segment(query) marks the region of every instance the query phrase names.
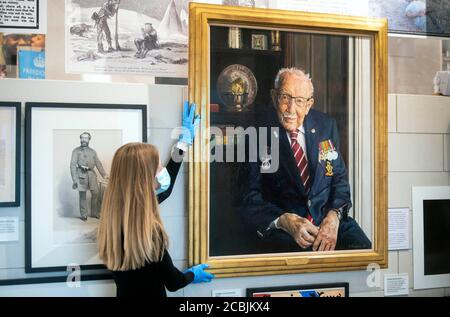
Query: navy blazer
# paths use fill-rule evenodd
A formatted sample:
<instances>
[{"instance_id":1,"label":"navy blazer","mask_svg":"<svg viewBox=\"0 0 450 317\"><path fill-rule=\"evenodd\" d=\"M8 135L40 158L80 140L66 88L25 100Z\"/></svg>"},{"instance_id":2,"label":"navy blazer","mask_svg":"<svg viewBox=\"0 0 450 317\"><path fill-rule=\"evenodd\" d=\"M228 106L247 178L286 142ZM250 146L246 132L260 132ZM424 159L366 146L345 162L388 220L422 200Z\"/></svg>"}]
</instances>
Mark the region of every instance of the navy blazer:
<instances>
[{"instance_id":1,"label":"navy blazer","mask_svg":"<svg viewBox=\"0 0 450 317\"><path fill-rule=\"evenodd\" d=\"M339 151L339 139L336 121L327 115L311 108L304 121L305 137L308 162L312 184L309 193L305 192L290 145L286 131L278 122L269 123L269 127L278 126L279 131L271 141L279 141L279 168L273 173L261 173L261 161L245 163L241 168L239 174L239 194L235 202L237 210L243 218L245 224L251 227L256 234L262 238L268 236L274 230L267 230L273 221L284 213L289 212L305 217L308 211L314 220L314 225L319 225L331 208L343 208L345 214L351 206L351 197L345 164ZM330 139L338 152L337 159L330 161L332 168L332 176L326 176L325 161L319 161L319 143ZM271 115L277 117L274 111ZM269 148L272 143L268 140Z\"/></svg>"}]
</instances>

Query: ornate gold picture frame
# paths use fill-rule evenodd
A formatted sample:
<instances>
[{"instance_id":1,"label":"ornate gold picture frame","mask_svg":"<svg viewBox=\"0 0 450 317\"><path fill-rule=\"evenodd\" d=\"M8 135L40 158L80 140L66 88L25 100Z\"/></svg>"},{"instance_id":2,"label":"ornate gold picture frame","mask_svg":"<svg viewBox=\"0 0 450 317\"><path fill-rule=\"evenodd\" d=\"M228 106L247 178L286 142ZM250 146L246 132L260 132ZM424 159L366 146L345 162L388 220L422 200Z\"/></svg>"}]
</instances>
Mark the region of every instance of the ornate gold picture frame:
<instances>
[{"instance_id":1,"label":"ornate gold picture frame","mask_svg":"<svg viewBox=\"0 0 450 317\"><path fill-rule=\"evenodd\" d=\"M211 272L220 277L225 277L366 269L369 264L378 264L382 269L387 266L387 20L370 18L265 9L261 9L190 3L189 20L189 101L197 104L197 110L202 119L189 159L189 265L208 262ZM343 159L348 167L347 179L351 189L353 205L350 214L364 231L371 243L370 248L346 250L295 252L266 252L247 248L247 242L240 243L240 234L265 235L244 224L233 205L242 190L240 180L226 162L212 163L212 157L218 155L211 149L218 147L239 146L240 138L212 135L229 125L247 127L254 114L263 112L259 105L269 103L271 95L269 91L279 66L300 68L311 73L315 89L314 96L316 107L331 116L338 126ZM332 175L332 170L327 170L328 175Z\"/></svg>"}]
</instances>

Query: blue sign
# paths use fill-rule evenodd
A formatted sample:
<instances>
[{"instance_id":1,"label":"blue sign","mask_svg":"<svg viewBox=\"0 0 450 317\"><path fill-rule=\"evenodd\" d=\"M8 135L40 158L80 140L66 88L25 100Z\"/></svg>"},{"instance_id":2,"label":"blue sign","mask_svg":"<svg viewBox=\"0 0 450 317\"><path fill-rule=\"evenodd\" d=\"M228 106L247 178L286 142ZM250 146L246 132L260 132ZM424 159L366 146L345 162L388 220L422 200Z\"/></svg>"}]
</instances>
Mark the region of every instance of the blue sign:
<instances>
[{"instance_id":1,"label":"blue sign","mask_svg":"<svg viewBox=\"0 0 450 317\"><path fill-rule=\"evenodd\" d=\"M18 60L19 72L19 78L38 79L45 79L45 52L43 51L23 50L19 50L18 56L19 62Z\"/></svg>"}]
</instances>

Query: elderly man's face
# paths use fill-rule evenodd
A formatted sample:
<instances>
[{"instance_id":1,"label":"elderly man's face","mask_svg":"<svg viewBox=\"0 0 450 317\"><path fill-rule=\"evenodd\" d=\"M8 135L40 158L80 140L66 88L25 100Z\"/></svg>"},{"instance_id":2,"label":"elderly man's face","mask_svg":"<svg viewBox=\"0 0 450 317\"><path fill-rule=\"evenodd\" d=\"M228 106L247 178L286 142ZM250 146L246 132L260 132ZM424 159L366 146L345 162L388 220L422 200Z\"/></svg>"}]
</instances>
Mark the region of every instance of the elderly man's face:
<instances>
[{"instance_id":1,"label":"elderly man's face","mask_svg":"<svg viewBox=\"0 0 450 317\"><path fill-rule=\"evenodd\" d=\"M308 113L314 102L311 89L307 82L301 80L298 76L291 74L286 74L281 86L274 97L274 102L277 106L277 111L280 123L289 132L294 131L302 125L305 117ZM302 97L300 104L294 98ZM292 99L289 97L295 97Z\"/></svg>"},{"instance_id":2,"label":"elderly man's face","mask_svg":"<svg viewBox=\"0 0 450 317\"><path fill-rule=\"evenodd\" d=\"M89 145L89 136L87 135L81 135L80 138L80 143L82 147L85 147Z\"/></svg>"}]
</instances>

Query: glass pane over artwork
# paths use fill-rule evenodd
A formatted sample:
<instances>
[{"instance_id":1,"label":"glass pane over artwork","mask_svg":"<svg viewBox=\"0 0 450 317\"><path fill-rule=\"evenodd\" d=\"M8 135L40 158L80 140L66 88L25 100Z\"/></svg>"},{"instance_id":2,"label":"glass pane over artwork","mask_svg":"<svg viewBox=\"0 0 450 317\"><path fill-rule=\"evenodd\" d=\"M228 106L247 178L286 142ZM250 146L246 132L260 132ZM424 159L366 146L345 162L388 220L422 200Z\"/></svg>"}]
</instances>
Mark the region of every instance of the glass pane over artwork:
<instances>
[{"instance_id":1,"label":"glass pane over artwork","mask_svg":"<svg viewBox=\"0 0 450 317\"><path fill-rule=\"evenodd\" d=\"M372 72L371 39L367 37L246 28L233 26L211 25L210 30L210 83L209 92L210 144L209 253L211 257L309 251L298 247L295 241L275 242L261 231L261 225L267 223L267 217L272 214L265 209L271 204L277 209L302 214L302 209L292 198L292 187L299 178L290 171L287 162L296 157L283 149L287 131L280 118L284 111L300 117L304 104L313 101L310 112L303 118L327 118L315 125L300 124L300 118L296 124L305 128L306 156L310 162L312 174L319 168L324 168L324 173L333 174L332 156L337 156L345 171L339 171L350 191L348 214L361 234L360 244L341 246L343 250L354 249L371 249L373 218L372 193L372 166L371 162L372 150ZM294 90L285 91L281 84L286 74L280 76L278 88L275 81L281 69L299 70L311 80L312 86L305 90L299 89L304 95L293 95ZM250 163L262 167L272 163L270 176L260 176L248 171ZM310 143L308 135L323 137L321 131L335 128L336 135L332 139L324 138ZM326 154L329 149L331 160L318 160L317 155ZM282 103L296 106L282 111L278 108ZM317 210L318 222L327 207L323 206L323 210ZM318 177L316 187L328 187ZM303 193L305 207L311 196ZM276 151L271 142L278 142ZM315 182L316 173L310 177ZM282 239L290 237L283 233ZM277 217L274 211L274 222Z\"/></svg>"}]
</instances>

